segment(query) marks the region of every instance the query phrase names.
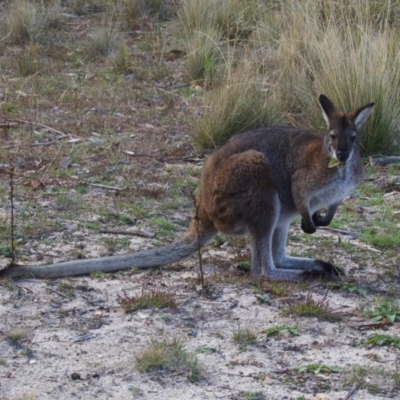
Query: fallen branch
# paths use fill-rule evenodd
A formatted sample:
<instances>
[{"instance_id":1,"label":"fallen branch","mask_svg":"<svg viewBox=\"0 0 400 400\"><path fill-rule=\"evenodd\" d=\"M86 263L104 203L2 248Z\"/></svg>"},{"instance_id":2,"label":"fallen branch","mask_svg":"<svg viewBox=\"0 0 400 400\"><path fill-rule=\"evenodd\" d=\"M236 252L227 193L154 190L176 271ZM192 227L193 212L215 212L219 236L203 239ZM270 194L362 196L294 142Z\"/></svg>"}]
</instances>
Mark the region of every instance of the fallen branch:
<instances>
[{"instance_id":1,"label":"fallen branch","mask_svg":"<svg viewBox=\"0 0 400 400\"><path fill-rule=\"evenodd\" d=\"M2 118L10 123L20 123L38 126L45 129L49 130L62 136L57 139L60 139L67 136L69 136L63 132L56 129L40 123L25 120L17 119L10 119L6 117L2 116L0 116Z\"/></svg>"},{"instance_id":2,"label":"fallen branch","mask_svg":"<svg viewBox=\"0 0 400 400\"><path fill-rule=\"evenodd\" d=\"M70 299L69 298L67 295L65 295L62 293L51 288L48 288L47 286L46 290L48 290L64 298Z\"/></svg>"},{"instance_id":3,"label":"fallen branch","mask_svg":"<svg viewBox=\"0 0 400 400\"><path fill-rule=\"evenodd\" d=\"M136 232L122 231L104 230L99 230L99 233L106 234L126 235L130 235L135 236L149 238L155 238L156 236L157 235L143 232Z\"/></svg>"},{"instance_id":4,"label":"fallen branch","mask_svg":"<svg viewBox=\"0 0 400 400\"><path fill-rule=\"evenodd\" d=\"M384 166L392 164L400 163L400 156L389 156L385 157L381 156L383 157L370 157L369 159L369 163L373 166Z\"/></svg>"},{"instance_id":5,"label":"fallen branch","mask_svg":"<svg viewBox=\"0 0 400 400\"><path fill-rule=\"evenodd\" d=\"M83 182L91 186L100 188L109 190L122 191L129 189L126 187L123 188L98 184L87 182Z\"/></svg>"},{"instance_id":6,"label":"fallen branch","mask_svg":"<svg viewBox=\"0 0 400 400\"><path fill-rule=\"evenodd\" d=\"M71 342L74 343L75 343L84 341L92 339L97 337L98 335L91 332L84 334L78 337Z\"/></svg>"},{"instance_id":7,"label":"fallen branch","mask_svg":"<svg viewBox=\"0 0 400 400\"><path fill-rule=\"evenodd\" d=\"M330 231L328 232L338 233L344 235L351 236L356 238L360 236L359 234L354 232L350 231L343 230L329 227L326 227L318 226L318 229L323 230Z\"/></svg>"},{"instance_id":8,"label":"fallen branch","mask_svg":"<svg viewBox=\"0 0 400 400\"><path fill-rule=\"evenodd\" d=\"M394 324L392 322L388 321L383 321L385 322L373 323L364 324L356 325L348 325L349 327L360 330L377 329L383 328L386 327L391 326Z\"/></svg>"}]
</instances>

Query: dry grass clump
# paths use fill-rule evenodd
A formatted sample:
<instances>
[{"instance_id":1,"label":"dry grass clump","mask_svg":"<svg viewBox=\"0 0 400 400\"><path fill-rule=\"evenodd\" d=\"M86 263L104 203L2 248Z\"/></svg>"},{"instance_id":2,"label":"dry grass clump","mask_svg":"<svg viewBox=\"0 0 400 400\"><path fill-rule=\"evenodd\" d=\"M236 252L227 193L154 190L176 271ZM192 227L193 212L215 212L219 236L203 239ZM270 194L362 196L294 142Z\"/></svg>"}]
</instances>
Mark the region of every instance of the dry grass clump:
<instances>
[{"instance_id":1,"label":"dry grass clump","mask_svg":"<svg viewBox=\"0 0 400 400\"><path fill-rule=\"evenodd\" d=\"M187 35L188 33L203 32L210 28L214 28L222 33L222 37L234 40L240 40L247 39L254 30L261 15L266 10L266 6L262 1L252 0L226 0L222 6L220 1L212 0L195 1L191 0L183 0L177 12L178 18L180 22L182 31Z\"/></svg>"},{"instance_id":2,"label":"dry grass clump","mask_svg":"<svg viewBox=\"0 0 400 400\"><path fill-rule=\"evenodd\" d=\"M279 38L276 56L277 68L281 70L279 88L282 103L295 113L302 111L304 123L315 129L322 129L319 106L316 100L319 93L326 93L342 111L349 111L370 101L375 101L375 109L372 117L365 127L362 141L364 154L389 152L394 150L398 144L399 128L397 122L400 115L399 86L393 84L400 71L399 44L399 36L389 23L393 16L393 10L388 8L378 8L377 2L371 1L360 2L356 0L344 3L336 2L329 3L312 2L299 3L292 1L284 2L282 32Z\"/></svg>"},{"instance_id":3,"label":"dry grass clump","mask_svg":"<svg viewBox=\"0 0 400 400\"><path fill-rule=\"evenodd\" d=\"M45 4L41 3L32 2L28 0L18 0L9 3L5 13L1 31L8 43L16 45L24 45L28 43L33 43L40 42L45 39L47 29L61 28L62 24L62 9L60 0L52 0Z\"/></svg>"},{"instance_id":4,"label":"dry grass clump","mask_svg":"<svg viewBox=\"0 0 400 400\"><path fill-rule=\"evenodd\" d=\"M86 49L89 58L94 59L111 54L114 50L118 48L120 40L118 32L111 27L103 26L101 27L97 27L90 33L89 38Z\"/></svg>"},{"instance_id":5,"label":"dry grass clump","mask_svg":"<svg viewBox=\"0 0 400 400\"><path fill-rule=\"evenodd\" d=\"M400 42L396 27L399 8L386 2L352 0L348 2L335 2L286 0L274 5L266 5L255 0L245 2L241 4L251 16L246 17L242 25L227 29L230 13L239 7L236 1L227 1L224 7L217 7L214 1L198 2L186 0L177 14L188 44L195 43L195 31L212 38L220 55L219 59L206 53L211 44L197 40L198 45L189 47L187 67L189 75L195 79L206 79L207 71L220 75L232 76L232 71L241 76L241 81L254 95L254 102L258 98L257 85L253 85L254 77L262 70L264 79L274 88L273 103L268 98L268 103L276 106L282 117L288 112L296 117L291 122L300 120L302 124L314 129L325 129L317 99L319 94L326 93L342 111L349 111L368 102L375 102L374 113L364 128L362 143L364 154L395 152L399 145L400 89L395 83L400 71ZM210 111L202 116L206 127L200 126L194 132L195 143L201 148L208 148L220 145L233 134L243 130L241 122L249 118L252 122L243 124L247 130L272 121L265 120L254 123L254 113L238 113L235 106L230 103L228 92L232 92L232 85L223 83L230 89L217 87L214 93L206 96L206 102ZM259 61L245 70L245 75L239 72L240 65L239 58ZM234 104L249 104L246 98L247 90L231 95L243 98ZM261 120L265 109L251 106ZM206 32L218 32L220 37L232 39L218 42L218 35L210 35ZM221 125L232 125L221 136ZM245 37L245 50L241 52L244 43L237 43ZM242 15L239 10L231 15Z\"/></svg>"},{"instance_id":6,"label":"dry grass clump","mask_svg":"<svg viewBox=\"0 0 400 400\"><path fill-rule=\"evenodd\" d=\"M140 29L143 24L149 17L153 17L156 19L165 20L175 13L178 0L171 0L167 1L163 0L112 0L111 5L115 20L117 20L120 25L122 30L129 31Z\"/></svg>"},{"instance_id":7,"label":"dry grass clump","mask_svg":"<svg viewBox=\"0 0 400 400\"><path fill-rule=\"evenodd\" d=\"M32 36L34 33L37 22L37 8L27 0L18 0L9 4L9 8L7 11L3 31L8 34L8 41L13 44L18 45L22 45L27 43L32 40Z\"/></svg>"},{"instance_id":8,"label":"dry grass clump","mask_svg":"<svg viewBox=\"0 0 400 400\"><path fill-rule=\"evenodd\" d=\"M171 339L152 340L148 346L139 353L135 355L136 366L139 372L148 372L155 369L161 369L170 372L174 372L185 373L191 382L198 382L201 377L201 369L196 357L188 352L185 348L182 340L175 337Z\"/></svg>"},{"instance_id":9,"label":"dry grass clump","mask_svg":"<svg viewBox=\"0 0 400 400\"><path fill-rule=\"evenodd\" d=\"M20 76L25 77L39 73L43 67L42 58L42 51L41 46L33 44L26 47L26 50L18 55L16 58L18 70Z\"/></svg>"},{"instance_id":10,"label":"dry grass clump","mask_svg":"<svg viewBox=\"0 0 400 400\"><path fill-rule=\"evenodd\" d=\"M332 310L329 305L327 297L328 293L327 291L325 295L321 300L315 300L312 296L310 291L305 298L297 300L291 300L287 302L287 307L283 310L283 314L287 316L290 315L294 315L302 317L315 317L320 320L339 321L343 318L338 312Z\"/></svg>"},{"instance_id":11,"label":"dry grass clump","mask_svg":"<svg viewBox=\"0 0 400 400\"><path fill-rule=\"evenodd\" d=\"M281 122L281 116L276 107L274 93L264 86L261 77L249 70L247 63L245 62L232 71L233 72L227 76L221 85L210 92L204 98L205 106L207 111L197 119L192 135L195 145L201 150L207 150L221 146L233 135L242 132L264 126L273 125Z\"/></svg>"},{"instance_id":12,"label":"dry grass clump","mask_svg":"<svg viewBox=\"0 0 400 400\"><path fill-rule=\"evenodd\" d=\"M219 46L221 35L219 31L209 28L206 32L198 31L194 32L191 36L187 38L187 49L186 66L189 77L190 80L200 82L207 86L216 82L218 78L218 72L220 69L220 61L222 57L221 50Z\"/></svg>"},{"instance_id":13,"label":"dry grass clump","mask_svg":"<svg viewBox=\"0 0 400 400\"><path fill-rule=\"evenodd\" d=\"M142 309L151 308L176 308L176 301L175 297L173 293L169 291L165 291L158 289L151 289L143 288L141 294L135 297L124 296L120 298L120 303L122 307L127 313L134 312Z\"/></svg>"}]
</instances>

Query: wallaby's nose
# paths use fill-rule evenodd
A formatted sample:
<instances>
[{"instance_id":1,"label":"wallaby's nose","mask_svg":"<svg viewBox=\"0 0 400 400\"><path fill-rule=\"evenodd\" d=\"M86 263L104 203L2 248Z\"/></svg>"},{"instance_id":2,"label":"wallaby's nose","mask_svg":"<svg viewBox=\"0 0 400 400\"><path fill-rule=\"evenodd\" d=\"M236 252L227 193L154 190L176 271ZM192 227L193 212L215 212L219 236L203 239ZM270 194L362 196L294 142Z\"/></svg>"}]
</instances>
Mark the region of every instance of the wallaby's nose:
<instances>
[{"instance_id":1,"label":"wallaby's nose","mask_svg":"<svg viewBox=\"0 0 400 400\"><path fill-rule=\"evenodd\" d=\"M347 150L338 150L336 154L338 160L342 162L346 162L349 156L349 151Z\"/></svg>"}]
</instances>

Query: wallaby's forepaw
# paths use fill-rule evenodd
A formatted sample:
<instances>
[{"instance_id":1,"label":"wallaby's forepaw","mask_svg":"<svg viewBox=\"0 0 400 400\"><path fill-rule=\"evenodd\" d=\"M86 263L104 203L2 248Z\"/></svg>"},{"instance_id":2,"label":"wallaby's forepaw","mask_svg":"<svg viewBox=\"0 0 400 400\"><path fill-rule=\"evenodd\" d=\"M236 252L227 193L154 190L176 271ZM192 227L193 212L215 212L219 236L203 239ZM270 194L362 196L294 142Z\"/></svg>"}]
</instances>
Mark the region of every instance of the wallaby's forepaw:
<instances>
[{"instance_id":1,"label":"wallaby's forepaw","mask_svg":"<svg viewBox=\"0 0 400 400\"><path fill-rule=\"evenodd\" d=\"M321 270L317 271L315 270L307 272L309 278L320 278L328 280L335 280L337 279L345 276L345 272L340 268L330 263L326 262L322 260L316 260L316 261L321 268Z\"/></svg>"},{"instance_id":2,"label":"wallaby's forepaw","mask_svg":"<svg viewBox=\"0 0 400 400\"><path fill-rule=\"evenodd\" d=\"M326 220L325 215L323 215L318 211L312 215L312 219L316 227L317 226L325 226L329 225Z\"/></svg>"},{"instance_id":3,"label":"wallaby's forepaw","mask_svg":"<svg viewBox=\"0 0 400 400\"><path fill-rule=\"evenodd\" d=\"M308 234L312 234L316 232L316 226L314 225L307 225L302 218L301 224L301 228L304 232Z\"/></svg>"}]
</instances>

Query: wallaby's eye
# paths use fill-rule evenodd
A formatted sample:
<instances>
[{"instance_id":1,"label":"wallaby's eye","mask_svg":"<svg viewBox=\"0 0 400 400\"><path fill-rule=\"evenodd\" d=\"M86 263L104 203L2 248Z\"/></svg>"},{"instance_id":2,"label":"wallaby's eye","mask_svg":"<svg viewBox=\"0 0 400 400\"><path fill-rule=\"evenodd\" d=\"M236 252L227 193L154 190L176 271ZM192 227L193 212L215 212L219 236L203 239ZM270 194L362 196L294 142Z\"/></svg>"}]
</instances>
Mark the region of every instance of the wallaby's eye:
<instances>
[{"instance_id":1,"label":"wallaby's eye","mask_svg":"<svg viewBox=\"0 0 400 400\"><path fill-rule=\"evenodd\" d=\"M356 136L351 136L350 139L351 142L354 142L356 138Z\"/></svg>"},{"instance_id":2,"label":"wallaby's eye","mask_svg":"<svg viewBox=\"0 0 400 400\"><path fill-rule=\"evenodd\" d=\"M330 134L330 137L333 141L336 137L336 135L334 134Z\"/></svg>"}]
</instances>

